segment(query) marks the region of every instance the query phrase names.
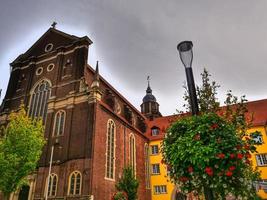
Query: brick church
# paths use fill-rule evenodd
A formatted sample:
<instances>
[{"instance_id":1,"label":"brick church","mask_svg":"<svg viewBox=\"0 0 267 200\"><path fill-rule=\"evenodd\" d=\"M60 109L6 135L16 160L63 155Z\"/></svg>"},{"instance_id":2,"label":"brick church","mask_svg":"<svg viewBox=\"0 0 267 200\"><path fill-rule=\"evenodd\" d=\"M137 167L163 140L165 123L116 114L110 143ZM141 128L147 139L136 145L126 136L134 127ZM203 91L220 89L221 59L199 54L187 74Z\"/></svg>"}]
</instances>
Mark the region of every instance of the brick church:
<instances>
[{"instance_id":1,"label":"brick church","mask_svg":"<svg viewBox=\"0 0 267 200\"><path fill-rule=\"evenodd\" d=\"M146 120L160 116L159 107L149 85L141 106L141 112L137 109L102 77L100 76L98 62L95 67L88 66L88 51L92 42L87 36L79 37L67 34L51 27L24 53L18 56L11 64L11 74L6 94L1 107L0 124L5 124L10 112L18 109L22 103L26 106L28 115L32 117L42 117L45 127L44 135L47 141L40 160L36 172L28 177L30 184L12 195L11 199L45 199L46 194L49 199L79 199L110 200L115 191L115 183L121 176L124 167L131 165L139 182L138 196L140 200L151 200L149 167L148 146L149 139L146 135ZM50 173L49 171L51 155L53 160Z\"/></svg>"}]
</instances>

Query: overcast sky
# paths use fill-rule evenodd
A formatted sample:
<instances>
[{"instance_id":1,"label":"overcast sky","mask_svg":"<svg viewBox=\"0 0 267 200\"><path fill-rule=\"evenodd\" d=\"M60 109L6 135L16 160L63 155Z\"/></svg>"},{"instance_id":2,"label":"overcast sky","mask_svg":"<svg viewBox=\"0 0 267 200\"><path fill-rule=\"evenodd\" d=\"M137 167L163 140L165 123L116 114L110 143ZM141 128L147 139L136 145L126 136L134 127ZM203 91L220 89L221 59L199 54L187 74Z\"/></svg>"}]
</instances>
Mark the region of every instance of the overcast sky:
<instances>
[{"instance_id":1,"label":"overcast sky","mask_svg":"<svg viewBox=\"0 0 267 200\"><path fill-rule=\"evenodd\" d=\"M146 76L150 74L152 91L160 105L160 111L165 115L173 114L177 108L181 109L183 102L182 98L184 91L182 87L185 77L184 69L178 55L176 47L179 42L185 40L192 40L194 53L193 68L196 83L200 83L200 74L205 66L221 86L219 93L219 99L223 101L226 91L230 89L238 96L245 94L249 100L253 100L267 98L267 0L261 0L133 0L42 0L0 0L0 86L3 90L1 100L3 99L9 79L9 64L20 54L25 52L50 26L53 21L58 22L57 29L78 36L88 36L93 42L89 50L89 64L95 66L96 60L100 60L100 73L108 81L134 105L139 109L147 86Z\"/></svg>"}]
</instances>

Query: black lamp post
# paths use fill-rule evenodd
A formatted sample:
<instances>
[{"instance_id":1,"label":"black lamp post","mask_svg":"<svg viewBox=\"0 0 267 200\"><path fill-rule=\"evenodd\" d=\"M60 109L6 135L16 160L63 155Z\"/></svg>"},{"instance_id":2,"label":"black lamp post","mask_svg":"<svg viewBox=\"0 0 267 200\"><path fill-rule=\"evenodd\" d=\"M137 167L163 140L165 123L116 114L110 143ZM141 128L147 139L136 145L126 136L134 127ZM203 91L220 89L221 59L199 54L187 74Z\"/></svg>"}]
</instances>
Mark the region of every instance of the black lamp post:
<instances>
[{"instance_id":1,"label":"black lamp post","mask_svg":"<svg viewBox=\"0 0 267 200\"><path fill-rule=\"evenodd\" d=\"M179 52L180 58L185 68L189 95L191 106L192 115L197 115L199 112L197 99L195 86L192 68L193 55L192 46L193 48L193 43L190 41L184 41L180 43L179 43L177 47L177 48ZM210 188L206 187L204 187L204 191L205 197L206 200L212 200L214 199L212 190Z\"/></svg>"},{"instance_id":2,"label":"black lamp post","mask_svg":"<svg viewBox=\"0 0 267 200\"><path fill-rule=\"evenodd\" d=\"M192 49L193 45L194 44L190 41L184 41L180 43L179 43L177 47L182 62L185 68L187 81L188 88L190 101L191 105L191 110L193 115L197 115L199 111L198 106L196 92L194 81L193 73L192 69L193 53Z\"/></svg>"}]
</instances>

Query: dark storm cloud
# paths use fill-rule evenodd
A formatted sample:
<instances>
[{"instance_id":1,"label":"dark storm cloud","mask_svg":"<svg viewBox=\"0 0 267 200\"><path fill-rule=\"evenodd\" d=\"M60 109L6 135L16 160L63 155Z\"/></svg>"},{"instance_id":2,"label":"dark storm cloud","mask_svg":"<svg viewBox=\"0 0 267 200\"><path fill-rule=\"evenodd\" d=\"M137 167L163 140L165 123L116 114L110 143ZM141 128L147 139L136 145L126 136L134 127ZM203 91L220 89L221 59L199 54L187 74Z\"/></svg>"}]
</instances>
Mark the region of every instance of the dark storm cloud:
<instances>
[{"instance_id":1,"label":"dark storm cloud","mask_svg":"<svg viewBox=\"0 0 267 200\"><path fill-rule=\"evenodd\" d=\"M185 79L184 70L178 56L176 48L177 43L183 40L192 40L194 44L194 58L193 65L196 82L200 81L200 73L205 66L212 74L214 79L221 84L220 96L222 100L227 89L232 89L237 95L246 94L252 100L267 97L265 86L267 82L266 78L267 70L265 64L267 60L267 1L263 0L252 1L246 0L228 0L224 1L214 0L191 1L187 0L148 0L144 1L108 0L104 1L98 0L57 0L35 1L10 0L0 2L0 69L1 81L0 88L6 89L9 75L9 64L21 53L27 50L49 27L55 19L58 23L57 29L80 36L87 35L93 40L94 44L90 47L89 62L94 67L96 60L100 60L100 73L116 88L138 108L145 93L146 85L146 76L150 75L153 92L161 106L160 109L163 114L173 114L177 106L181 108L183 91L182 86Z\"/></svg>"}]
</instances>

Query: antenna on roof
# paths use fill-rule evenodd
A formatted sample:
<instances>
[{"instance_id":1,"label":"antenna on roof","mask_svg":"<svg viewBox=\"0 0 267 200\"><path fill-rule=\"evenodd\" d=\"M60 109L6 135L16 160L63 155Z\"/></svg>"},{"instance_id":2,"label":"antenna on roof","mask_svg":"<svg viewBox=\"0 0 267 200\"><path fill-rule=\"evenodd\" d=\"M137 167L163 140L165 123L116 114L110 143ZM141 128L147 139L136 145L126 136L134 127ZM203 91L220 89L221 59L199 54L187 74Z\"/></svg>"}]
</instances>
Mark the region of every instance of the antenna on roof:
<instances>
[{"instance_id":1,"label":"antenna on roof","mask_svg":"<svg viewBox=\"0 0 267 200\"><path fill-rule=\"evenodd\" d=\"M52 28L55 29L57 24L58 23L54 21L51 25Z\"/></svg>"}]
</instances>

